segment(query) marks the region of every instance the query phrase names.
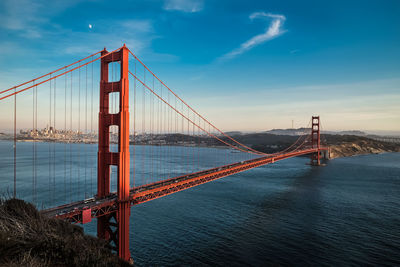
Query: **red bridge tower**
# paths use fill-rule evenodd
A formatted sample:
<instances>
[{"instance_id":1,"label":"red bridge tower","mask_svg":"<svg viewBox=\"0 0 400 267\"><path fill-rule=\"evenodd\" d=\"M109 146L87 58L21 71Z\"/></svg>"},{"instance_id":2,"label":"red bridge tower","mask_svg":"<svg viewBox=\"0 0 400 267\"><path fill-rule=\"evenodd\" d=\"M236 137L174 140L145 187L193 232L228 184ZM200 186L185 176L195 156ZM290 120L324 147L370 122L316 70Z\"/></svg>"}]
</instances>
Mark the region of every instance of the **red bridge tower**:
<instances>
[{"instance_id":1,"label":"red bridge tower","mask_svg":"<svg viewBox=\"0 0 400 267\"><path fill-rule=\"evenodd\" d=\"M312 120L311 145L312 148L318 148L318 152L311 154L311 165L318 166L320 165L320 120L319 116L312 116Z\"/></svg>"},{"instance_id":2,"label":"red bridge tower","mask_svg":"<svg viewBox=\"0 0 400 267\"><path fill-rule=\"evenodd\" d=\"M99 128L98 153L98 188L97 197L101 198L110 195L110 166L117 166L118 170L117 175L117 180L118 208L116 212L98 218L97 233L99 237L110 241L110 243L117 252L119 257L127 261L130 261L129 240L129 226L130 208L129 197L130 177L129 128L129 83L128 70L129 50L125 45L120 50L109 54L106 50L102 51L101 67L100 96ZM110 126L118 126L118 152L110 152ZM109 64L115 62L120 62L120 81L109 81ZM115 114L110 114L109 105L109 93L119 93L119 112Z\"/></svg>"}]
</instances>

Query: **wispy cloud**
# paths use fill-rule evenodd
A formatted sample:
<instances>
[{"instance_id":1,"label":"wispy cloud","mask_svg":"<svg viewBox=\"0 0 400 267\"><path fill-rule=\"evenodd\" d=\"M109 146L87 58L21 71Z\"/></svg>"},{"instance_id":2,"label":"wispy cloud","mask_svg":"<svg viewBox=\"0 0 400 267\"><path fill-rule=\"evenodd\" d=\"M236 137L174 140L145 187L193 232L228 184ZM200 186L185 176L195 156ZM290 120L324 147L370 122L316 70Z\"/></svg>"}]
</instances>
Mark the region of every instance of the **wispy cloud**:
<instances>
[{"instance_id":1,"label":"wispy cloud","mask_svg":"<svg viewBox=\"0 0 400 267\"><path fill-rule=\"evenodd\" d=\"M163 8L166 10L173 10L185 12L192 13L198 12L202 10L204 6L204 4L203 0L166 0Z\"/></svg>"},{"instance_id":2,"label":"wispy cloud","mask_svg":"<svg viewBox=\"0 0 400 267\"><path fill-rule=\"evenodd\" d=\"M27 0L17 0L15 1L5 0L2 3L0 19L0 27L8 30L17 32L21 37L30 38L30 39L42 37L40 31L36 25L44 22L45 20L43 17L37 16L38 10L40 9L40 5L36 3L31 3Z\"/></svg>"},{"instance_id":3,"label":"wispy cloud","mask_svg":"<svg viewBox=\"0 0 400 267\"><path fill-rule=\"evenodd\" d=\"M138 53L142 52L151 46L151 41L158 37L154 32L152 21L143 19L132 19L128 20L113 21L107 20L98 20L93 22L93 25L98 25L99 32L93 30L89 33L85 31L63 33L68 36L67 40L72 40L63 44L64 48L63 52L70 54L87 54L92 52L94 48L101 44L102 47L105 46L110 49L114 49L120 46L124 43L131 49ZM118 31L114 30L118 27Z\"/></svg>"},{"instance_id":4,"label":"wispy cloud","mask_svg":"<svg viewBox=\"0 0 400 267\"><path fill-rule=\"evenodd\" d=\"M89 31L85 30L81 31L64 31L62 46L55 44L57 51L62 54L66 54L78 56L79 55L83 56L92 53L105 47L110 51L119 47L124 44L138 56L147 61L168 62L176 61L178 57L174 55L163 53L158 53L152 49L152 42L157 39L162 38L154 29L154 21L149 19L139 19L117 20L103 19L105 20L92 20L93 28Z\"/></svg>"},{"instance_id":5,"label":"wispy cloud","mask_svg":"<svg viewBox=\"0 0 400 267\"><path fill-rule=\"evenodd\" d=\"M219 58L220 61L231 59L265 42L273 39L281 35L286 32L283 28L284 21L286 20L286 17L282 15L262 12L255 12L248 17L252 20L257 19L269 19L267 18L273 19L269 25L263 33L254 36L245 42L240 45L241 46L224 55Z\"/></svg>"},{"instance_id":6,"label":"wispy cloud","mask_svg":"<svg viewBox=\"0 0 400 267\"><path fill-rule=\"evenodd\" d=\"M11 36L0 44L0 62L6 62L10 55L17 51L19 57L26 53L37 62L56 56L60 57L81 56L92 53L106 47L111 50L115 49L125 43L133 51L147 60L159 59L166 62L174 61L178 58L173 55L155 52L152 48L152 43L155 39L162 38L154 29L155 23L153 19L120 19L116 17L99 18L95 16L90 16L73 20L73 23L58 24L57 19L59 15L67 14L68 9L75 8L85 2L95 2L96 0L49 1L45 0L0 0L0 36ZM44 50L48 51L45 53L36 53Z\"/></svg>"},{"instance_id":7,"label":"wispy cloud","mask_svg":"<svg viewBox=\"0 0 400 267\"><path fill-rule=\"evenodd\" d=\"M127 20L123 21L120 23L123 28L124 31L141 32L152 32L153 30L153 25L151 21L150 20L146 20L130 19L132 20Z\"/></svg>"},{"instance_id":8,"label":"wispy cloud","mask_svg":"<svg viewBox=\"0 0 400 267\"><path fill-rule=\"evenodd\" d=\"M49 24L51 18L69 7L77 4L78 0L64 1L56 1L34 0L2 0L0 3L0 28L15 32L22 38L33 39L41 38L46 33L44 28L54 27L57 25Z\"/></svg>"}]
</instances>

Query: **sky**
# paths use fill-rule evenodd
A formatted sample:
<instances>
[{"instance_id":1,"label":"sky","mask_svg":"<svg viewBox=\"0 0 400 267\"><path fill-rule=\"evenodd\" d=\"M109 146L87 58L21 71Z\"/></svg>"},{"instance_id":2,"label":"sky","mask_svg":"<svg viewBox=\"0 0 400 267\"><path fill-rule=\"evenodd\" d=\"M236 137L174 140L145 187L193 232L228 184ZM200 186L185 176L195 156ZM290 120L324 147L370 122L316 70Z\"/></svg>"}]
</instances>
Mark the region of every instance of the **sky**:
<instances>
[{"instance_id":1,"label":"sky","mask_svg":"<svg viewBox=\"0 0 400 267\"><path fill-rule=\"evenodd\" d=\"M373 132L400 133L400 1L357 1L309 1L287 0L283 1L187 0L155 0L139 1L71 0L67 1L23 0L1 0L0 8L0 89L3 90L103 49L113 50L125 44L171 88L201 114L223 130L260 131L276 128L290 128L293 120L295 127L305 126L312 115L320 115L325 130L361 130Z\"/></svg>"}]
</instances>

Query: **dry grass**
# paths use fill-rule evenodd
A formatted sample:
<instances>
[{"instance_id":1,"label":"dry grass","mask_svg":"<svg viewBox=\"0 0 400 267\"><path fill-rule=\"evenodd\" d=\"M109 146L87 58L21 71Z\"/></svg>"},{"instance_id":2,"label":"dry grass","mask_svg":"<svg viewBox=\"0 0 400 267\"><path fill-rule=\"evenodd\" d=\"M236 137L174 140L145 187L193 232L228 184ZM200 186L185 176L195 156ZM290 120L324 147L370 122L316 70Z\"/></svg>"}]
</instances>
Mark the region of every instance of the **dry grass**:
<instances>
[{"instance_id":1,"label":"dry grass","mask_svg":"<svg viewBox=\"0 0 400 267\"><path fill-rule=\"evenodd\" d=\"M123 266L128 265L124 262L120 261L116 256L112 254L106 242L84 234L83 229L60 220L47 218L41 215L33 205L17 199L11 199L7 200L0 200L0 265L3 266Z\"/></svg>"}]
</instances>

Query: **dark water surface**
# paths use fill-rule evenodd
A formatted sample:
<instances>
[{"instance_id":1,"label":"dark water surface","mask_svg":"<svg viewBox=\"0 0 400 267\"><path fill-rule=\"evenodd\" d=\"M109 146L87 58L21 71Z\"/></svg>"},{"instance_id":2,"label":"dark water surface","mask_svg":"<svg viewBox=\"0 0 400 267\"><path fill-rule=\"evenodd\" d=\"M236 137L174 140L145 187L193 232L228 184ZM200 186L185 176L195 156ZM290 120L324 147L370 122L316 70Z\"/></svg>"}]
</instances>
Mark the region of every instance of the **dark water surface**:
<instances>
[{"instance_id":1,"label":"dark water surface","mask_svg":"<svg viewBox=\"0 0 400 267\"><path fill-rule=\"evenodd\" d=\"M400 153L377 154L331 160L325 167L310 167L308 158L293 158L231 176L133 207L131 211L130 245L133 258L138 266L196 266L201 265L224 266L256 266L303 265L325 266L373 265L377 266L400 265ZM53 164L54 171L48 167L48 144L38 144L38 149L43 151L40 160L44 166L38 166L38 203L49 201L49 173L56 173L54 181L56 186L64 183L65 175L62 144L53 145L60 154ZM19 196L30 201L31 185L31 144L18 144L19 158L18 180ZM95 191L96 156L90 154L86 162L90 169L80 169L86 161L77 159L72 168L72 190L82 189L82 184ZM9 142L0 142L0 188L3 193L12 187L12 149ZM202 156L206 166L211 167L222 150L204 149ZM178 154L167 162L177 167L176 172L182 172L186 167ZM69 198L68 192L63 192L62 188L54 197L61 203ZM85 232L96 234L96 222L85 225ZM85 148L79 147L80 153L96 152L96 147L90 145ZM86 171L86 179L78 181L75 174L78 170L82 178ZM66 179L68 191L69 175L67 168ZM82 200L82 194L75 197Z\"/></svg>"},{"instance_id":2,"label":"dark water surface","mask_svg":"<svg viewBox=\"0 0 400 267\"><path fill-rule=\"evenodd\" d=\"M313 167L305 165L309 159L303 158L291 159L229 177L137 206L132 209L131 226L131 252L138 266L194 265L237 266L296 265L333 266L356 265L400 265L400 153L394 154L371 155L331 160L326 167Z\"/></svg>"}]
</instances>

